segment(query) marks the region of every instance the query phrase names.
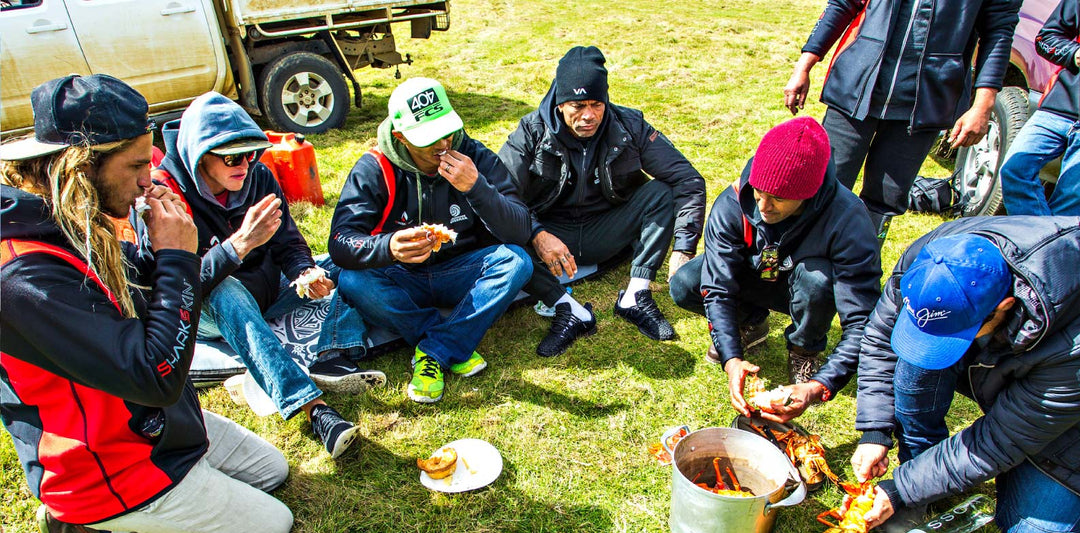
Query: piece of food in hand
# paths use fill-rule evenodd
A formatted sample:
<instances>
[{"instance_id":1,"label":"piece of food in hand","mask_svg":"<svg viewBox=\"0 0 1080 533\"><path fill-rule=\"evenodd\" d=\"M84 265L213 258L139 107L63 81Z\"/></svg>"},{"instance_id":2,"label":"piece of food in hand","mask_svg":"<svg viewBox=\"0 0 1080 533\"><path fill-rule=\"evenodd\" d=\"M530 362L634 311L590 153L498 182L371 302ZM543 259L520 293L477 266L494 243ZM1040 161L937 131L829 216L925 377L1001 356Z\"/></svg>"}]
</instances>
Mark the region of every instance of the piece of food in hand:
<instances>
[{"instance_id":1,"label":"piece of food in hand","mask_svg":"<svg viewBox=\"0 0 1080 533\"><path fill-rule=\"evenodd\" d=\"M767 381L762 378L758 378L756 374L749 374L745 380L744 389L744 396L751 409L772 412L781 407L792 404L792 390L783 386L779 386L771 390L767 390Z\"/></svg>"},{"instance_id":2,"label":"piece of food in hand","mask_svg":"<svg viewBox=\"0 0 1080 533\"><path fill-rule=\"evenodd\" d=\"M456 450L451 447L444 447L437 451L429 459L417 459L417 466L426 473L433 479L441 479L452 475L456 468L458 456Z\"/></svg>"},{"instance_id":3,"label":"piece of food in hand","mask_svg":"<svg viewBox=\"0 0 1080 533\"><path fill-rule=\"evenodd\" d=\"M140 196L135 199L134 205L134 209L138 217L145 218L146 214L149 210L150 206L147 202L145 196Z\"/></svg>"},{"instance_id":4,"label":"piece of food in hand","mask_svg":"<svg viewBox=\"0 0 1080 533\"><path fill-rule=\"evenodd\" d=\"M327 271L318 266L315 266L307 270L290 283L295 289L298 296L302 298L311 298L315 295L311 290L311 285L316 281L327 275Z\"/></svg>"},{"instance_id":5,"label":"piece of food in hand","mask_svg":"<svg viewBox=\"0 0 1080 533\"><path fill-rule=\"evenodd\" d=\"M420 227L427 232L431 236L435 238L435 243L432 250L434 252L440 251L442 244L448 243L456 243L457 232L442 224L424 224Z\"/></svg>"}]
</instances>

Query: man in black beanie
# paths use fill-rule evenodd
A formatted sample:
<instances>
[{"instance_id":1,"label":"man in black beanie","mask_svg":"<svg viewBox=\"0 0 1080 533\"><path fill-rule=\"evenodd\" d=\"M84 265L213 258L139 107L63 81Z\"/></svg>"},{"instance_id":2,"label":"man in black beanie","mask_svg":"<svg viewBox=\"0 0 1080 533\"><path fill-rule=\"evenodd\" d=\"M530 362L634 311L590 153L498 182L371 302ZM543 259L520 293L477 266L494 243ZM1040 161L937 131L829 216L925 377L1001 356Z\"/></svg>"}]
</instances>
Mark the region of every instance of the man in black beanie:
<instances>
[{"instance_id":1,"label":"man in black beanie","mask_svg":"<svg viewBox=\"0 0 1080 533\"><path fill-rule=\"evenodd\" d=\"M577 337L596 333L596 321L591 304L579 304L561 286L557 276L574 277L578 264L596 264L609 260L629 246L632 250L631 276L625 291L620 291L613 313L636 325L643 334L655 340L672 340L676 334L653 300L649 285L654 279L675 239L668 276L693 257L703 229L705 210L705 180L663 134L646 122L640 111L609 103L605 58L597 47L573 47L558 63L556 77L537 110L525 116L499 152L532 216L531 252L535 272L524 290L556 311L550 331L537 348L538 355L551 357L565 352Z\"/></svg>"}]
</instances>

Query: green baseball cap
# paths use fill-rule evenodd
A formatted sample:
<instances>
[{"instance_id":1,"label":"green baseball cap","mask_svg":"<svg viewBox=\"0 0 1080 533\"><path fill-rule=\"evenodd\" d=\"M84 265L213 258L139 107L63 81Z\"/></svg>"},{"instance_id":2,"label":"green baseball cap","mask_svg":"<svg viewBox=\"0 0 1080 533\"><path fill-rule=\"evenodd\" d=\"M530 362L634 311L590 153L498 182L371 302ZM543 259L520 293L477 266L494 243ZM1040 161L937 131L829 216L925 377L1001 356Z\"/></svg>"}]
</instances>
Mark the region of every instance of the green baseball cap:
<instances>
[{"instance_id":1,"label":"green baseball cap","mask_svg":"<svg viewBox=\"0 0 1080 533\"><path fill-rule=\"evenodd\" d=\"M443 86L438 81L428 78L411 78L399 85L391 94L388 104L389 115L394 130L401 132L412 145L420 147L428 146L463 128L463 122L451 106Z\"/></svg>"}]
</instances>

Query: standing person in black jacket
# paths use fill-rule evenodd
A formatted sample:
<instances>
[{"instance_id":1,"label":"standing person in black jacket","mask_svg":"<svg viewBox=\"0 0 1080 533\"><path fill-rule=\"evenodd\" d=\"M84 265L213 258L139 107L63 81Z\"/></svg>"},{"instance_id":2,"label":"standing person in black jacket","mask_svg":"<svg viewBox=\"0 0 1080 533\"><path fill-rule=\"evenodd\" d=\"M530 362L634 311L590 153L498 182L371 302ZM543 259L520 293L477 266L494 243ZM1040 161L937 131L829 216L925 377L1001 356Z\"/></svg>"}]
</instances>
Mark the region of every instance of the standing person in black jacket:
<instances>
[{"instance_id":1,"label":"standing person in black jacket","mask_svg":"<svg viewBox=\"0 0 1080 533\"><path fill-rule=\"evenodd\" d=\"M794 114L803 107L810 87L809 72L839 40L822 90L821 101L829 107L822 122L830 138L839 182L851 190L863 168L863 183L860 196L869 211L880 241L886 238L890 219L907 211L909 190L940 131L952 127L947 140L953 148L978 143L988 131L988 120L1009 61L1011 44L1021 0L902 0L883 2L860 0L830 0L807 41L784 92L786 105ZM973 74L971 60L977 48Z\"/></svg>"},{"instance_id":2,"label":"standing person in black jacket","mask_svg":"<svg viewBox=\"0 0 1080 533\"><path fill-rule=\"evenodd\" d=\"M348 303L359 311L366 322L396 332L415 348L412 379L407 389L409 398L420 403L435 403L443 397L445 369L464 378L481 372L488 364L475 350L490 327L502 315L533 271L522 245L528 240L528 212L517 196L506 170L495 154L464 132L462 119L454 111L440 82L429 78L411 78L394 89L388 103L389 116L378 126L378 147L361 156L346 179L331 225L329 251L335 263L342 267L340 291ZM445 317L440 308L453 308Z\"/></svg>"},{"instance_id":3,"label":"standing person in black jacket","mask_svg":"<svg viewBox=\"0 0 1080 533\"><path fill-rule=\"evenodd\" d=\"M859 363L856 428L864 434L851 462L859 481L884 475L888 466L887 452L896 437L901 464L892 471L893 479L881 481L875 506L868 517L876 525L898 511L884 531L907 531L928 503L964 491L996 477L998 527L1010 533L1080 532L1080 406L1080 279L1074 267L1080 263L1080 217L974 217L944 224L912 244L898 261L865 328ZM975 399L984 414L951 437L945 418L955 391Z\"/></svg>"},{"instance_id":4,"label":"standing person in black jacket","mask_svg":"<svg viewBox=\"0 0 1080 533\"><path fill-rule=\"evenodd\" d=\"M750 413L741 391L746 374L758 371L758 367L744 360L744 351L764 341L768 332L767 317L770 309L790 316L792 321L785 332L788 350L788 372L794 403L769 417L786 421L800 414L812 403L828 400L853 377L857 364L863 327L879 295L880 261L867 211L852 192L839 186L834 176L827 135L820 124L810 117L799 117L776 126L765 135L737 182L717 196L705 230L705 252L680 269L671 280L671 294L677 305L708 317L711 340L707 361L722 365L727 373L733 406L745 415ZM818 370L832 320L838 312L843 333L827 363Z\"/></svg>"},{"instance_id":5,"label":"standing person in black jacket","mask_svg":"<svg viewBox=\"0 0 1080 533\"><path fill-rule=\"evenodd\" d=\"M673 340L676 334L653 300L650 287L674 239L668 277L695 255L705 216L705 187L703 178L665 136L646 122L641 111L609 103L605 57L596 47L573 47L559 62L554 81L536 111L525 116L499 152L532 215L530 240L535 272L525 290L556 311L550 331L537 347L537 354L548 357L564 353L577 337L596 332L596 321L590 304L581 305L564 290L556 276L574 277L578 264L604 263L629 246L633 252L629 283L616 300L613 313L636 325L641 333L654 340Z\"/></svg>"},{"instance_id":6,"label":"standing person in black jacket","mask_svg":"<svg viewBox=\"0 0 1080 533\"><path fill-rule=\"evenodd\" d=\"M38 517L42 531L65 527L57 521L111 530L148 532L217 531L243 526L261 531L288 532L294 522L288 507L264 492L283 483L288 473L288 462L271 444L225 418L201 410L196 393L188 378L202 302L196 228L178 196L149 179L153 124L147 120L148 104L140 94L119 80L105 75L70 76L43 83L32 92L36 136L0 147L0 309L0 415L16 446L31 492L44 503ZM120 245L111 217L125 217L139 196L146 200L147 250Z\"/></svg>"},{"instance_id":7,"label":"standing person in black jacket","mask_svg":"<svg viewBox=\"0 0 1080 533\"><path fill-rule=\"evenodd\" d=\"M337 270L328 259L318 265L293 220L275 177L257 158L270 145L264 133L238 104L212 91L195 99L179 120L164 125L167 155L154 175L174 182L186 201L199 231L199 253L203 258L203 280L206 303L198 332L199 338L222 338L236 351L261 389L267 393L285 420L301 412L308 414L313 430L333 459L341 455L351 444L357 429L322 399L323 390L357 393L384 382L386 377L379 371L361 371L339 354L363 344L363 328L358 316L333 300L315 350L328 359L312 364L309 377L293 360L266 322L301 306L307 298L325 298L333 288ZM305 277L311 278L302 297L290 284L300 284Z\"/></svg>"},{"instance_id":8,"label":"standing person in black jacket","mask_svg":"<svg viewBox=\"0 0 1080 533\"><path fill-rule=\"evenodd\" d=\"M1080 141L1076 125L1080 112L1080 44L1076 40L1080 34L1080 4L1075 0L1061 0L1036 37L1036 49L1039 55L1061 67L1050 82L1050 88L1043 97L1038 108L1027 121L1010 145L1000 170L1002 193L1005 208L1009 215L1080 215ZM1062 156L1060 174L1051 197L1048 201L1038 174L1048 162Z\"/></svg>"}]
</instances>

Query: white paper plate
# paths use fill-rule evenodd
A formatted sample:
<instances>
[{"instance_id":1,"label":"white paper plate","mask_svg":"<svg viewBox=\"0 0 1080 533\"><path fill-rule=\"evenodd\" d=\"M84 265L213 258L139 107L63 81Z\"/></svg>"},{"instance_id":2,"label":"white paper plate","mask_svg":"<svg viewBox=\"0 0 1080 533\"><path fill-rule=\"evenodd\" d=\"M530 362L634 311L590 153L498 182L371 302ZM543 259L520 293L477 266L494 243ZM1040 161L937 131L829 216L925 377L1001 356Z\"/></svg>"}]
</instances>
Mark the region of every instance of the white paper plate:
<instances>
[{"instance_id":1,"label":"white paper plate","mask_svg":"<svg viewBox=\"0 0 1080 533\"><path fill-rule=\"evenodd\" d=\"M486 441L478 439L461 439L449 443L439 448L451 447L455 449L458 455L457 465L453 474L447 478L439 479L434 479L424 472L420 472L420 481L423 485L431 490L448 493L464 492L481 488L490 484L498 478L503 468L503 463L501 455L497 449Z\"/></svg>"}]
</instances>

